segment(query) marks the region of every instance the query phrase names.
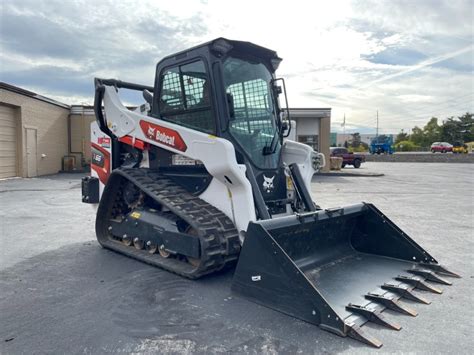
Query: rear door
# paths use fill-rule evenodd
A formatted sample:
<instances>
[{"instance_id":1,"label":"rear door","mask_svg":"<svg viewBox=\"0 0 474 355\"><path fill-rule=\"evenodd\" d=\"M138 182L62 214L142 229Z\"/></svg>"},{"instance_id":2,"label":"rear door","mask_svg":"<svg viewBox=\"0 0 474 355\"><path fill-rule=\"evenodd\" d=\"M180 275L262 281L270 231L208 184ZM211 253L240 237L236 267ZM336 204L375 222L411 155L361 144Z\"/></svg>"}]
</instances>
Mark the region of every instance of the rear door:
<instances>
[{"instance_id":1,"label":"rear door","mask_svg":"<svg viewBox=\"0 0 474 355\"><path fill-rule=\"evenodd\" d=\"M26 128L26 143L27 165L27 177L33 177L37 176L37 130L33 128Z\"/></svg>"}]
</instances>

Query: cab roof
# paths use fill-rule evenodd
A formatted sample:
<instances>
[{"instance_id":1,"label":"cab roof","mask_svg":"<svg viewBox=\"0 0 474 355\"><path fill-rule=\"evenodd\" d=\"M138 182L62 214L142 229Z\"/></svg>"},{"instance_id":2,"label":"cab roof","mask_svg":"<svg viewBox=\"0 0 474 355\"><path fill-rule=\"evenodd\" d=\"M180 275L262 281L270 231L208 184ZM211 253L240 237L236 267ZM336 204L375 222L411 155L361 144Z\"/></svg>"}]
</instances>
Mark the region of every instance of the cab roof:
<instances>
[{"instance_id":1,"label":"cab roof","mask_svg":"<svg viewBox=\"0 0 474 355\"><path fill-rule=\"evenodd\" d=\"M224 55L232 51L249 54L263 59L281 61L282 59L277 54L277 52L250 42L244 41L231 40L221 37L220 37L213 40L164 57L163 60L168 58L179 57L188 53L208 46L210 51L218 55Z\"/></svg>"}]
</instances>

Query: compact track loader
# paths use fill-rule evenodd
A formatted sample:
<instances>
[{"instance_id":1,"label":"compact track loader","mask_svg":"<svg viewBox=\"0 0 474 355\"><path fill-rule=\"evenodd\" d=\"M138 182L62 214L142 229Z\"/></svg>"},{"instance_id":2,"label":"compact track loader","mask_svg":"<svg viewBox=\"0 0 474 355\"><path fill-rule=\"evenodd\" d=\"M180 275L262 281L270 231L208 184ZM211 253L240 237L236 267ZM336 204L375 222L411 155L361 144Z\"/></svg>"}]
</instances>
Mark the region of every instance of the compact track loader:
<instances>
[{"instance_id":1,"label":"compact track loader","mask_svg":"<svg viewBox=\"0 0 474 355\"><path fill-rule=\"evenodd\" d=\"M368 321L397 330L401 327L383 316L383 311L388 308L414 317L418 313L401 302L401 298L423 303L430 303L413 289L442 293L441 289L431 283L452 284L441 276L458 276L438 264L436 260L372 204L362 203L341 208L322 209L311 199L311 177L324 163L324 156L306 145L285 139L291 129L289 110L280 107L279 95L286 99L285 81L274 76L281 59L274 51L250 43L219 38L210 42L167 57L157 64L154 88L110 79L95 79L95 111L97 119L91 130L92 147L91 176L83 179L82 202L97 204L96 232L99 243L104 247L188 278L195 279L236 264L232 291L256 302L317 325L341 336L348 336L377 347L382 343L365 333L362 327ZM142 91L146 104L131 111L121 103L118 92L121 88Z\"/></svg>"}]
</instances>

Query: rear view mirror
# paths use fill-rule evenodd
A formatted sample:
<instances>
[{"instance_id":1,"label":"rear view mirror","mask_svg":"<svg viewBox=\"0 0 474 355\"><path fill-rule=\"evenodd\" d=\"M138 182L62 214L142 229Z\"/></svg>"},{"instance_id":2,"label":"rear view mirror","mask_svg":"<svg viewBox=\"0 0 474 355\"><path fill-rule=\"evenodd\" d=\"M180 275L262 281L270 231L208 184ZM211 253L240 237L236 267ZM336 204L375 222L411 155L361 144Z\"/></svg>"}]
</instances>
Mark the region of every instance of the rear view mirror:
<instances>
[{"instance_id":1,"label":"rear view mirror","mask_svg":"<svg viewBox=\"0 0 474 355\"><path fill-rule=\"evenodd\" d=\"M293 141L297 141L296 134L296 121L294 120L289 120L291 121L284 120L286 121L282 121L282 136L286 138Z\"/></svg>"}]
</instances>

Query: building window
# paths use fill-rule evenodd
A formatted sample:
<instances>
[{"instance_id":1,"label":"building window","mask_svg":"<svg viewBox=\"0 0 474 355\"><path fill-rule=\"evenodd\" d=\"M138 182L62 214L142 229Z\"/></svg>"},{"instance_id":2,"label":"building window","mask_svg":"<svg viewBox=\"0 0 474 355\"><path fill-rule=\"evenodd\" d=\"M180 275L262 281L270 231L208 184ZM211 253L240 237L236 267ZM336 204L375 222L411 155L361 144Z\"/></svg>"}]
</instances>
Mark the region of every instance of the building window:
<instances>
[{"instance_id":1,"label":"building window","mask_svg":"<svg viewBox=\"0 0 474 355\"><path fill-rule=\"evenodd\" d=\"M299 135L298 138L298 142L305 144L311 147L313 150L318 151L319 151L319 144L318 135Z\"/></svg>"}]
</instances>

